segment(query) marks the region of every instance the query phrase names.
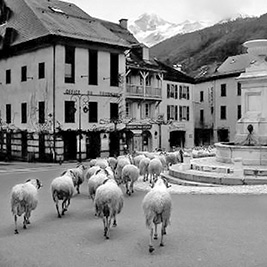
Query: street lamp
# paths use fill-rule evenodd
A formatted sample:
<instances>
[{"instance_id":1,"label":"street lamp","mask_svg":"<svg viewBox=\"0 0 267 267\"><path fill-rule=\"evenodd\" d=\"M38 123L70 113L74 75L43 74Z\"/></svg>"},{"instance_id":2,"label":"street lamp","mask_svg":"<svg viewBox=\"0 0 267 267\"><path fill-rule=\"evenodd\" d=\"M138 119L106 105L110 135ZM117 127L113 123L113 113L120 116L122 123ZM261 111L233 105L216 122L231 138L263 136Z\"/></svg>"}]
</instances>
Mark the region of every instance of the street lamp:
<instances>
[{"instance_id":1,"label":"street lamp","mask_svg":"<svg viewBox=\"0 0 267 267\"><path fill-rule=\"evenodd\" d=\"M82 137L81 130L81 113L82 109L84 113L87 113L89 110L89 94L84 94L77 90L77 91L72 92L72 91L69 92L65 92L64 95L70 95L70 100L75 102L78 103L78 113L79 111L78 118L78 124L79 142L79 162L83 161L82 160L81 151L81 141Z\"/></svg>"}]
</instances>

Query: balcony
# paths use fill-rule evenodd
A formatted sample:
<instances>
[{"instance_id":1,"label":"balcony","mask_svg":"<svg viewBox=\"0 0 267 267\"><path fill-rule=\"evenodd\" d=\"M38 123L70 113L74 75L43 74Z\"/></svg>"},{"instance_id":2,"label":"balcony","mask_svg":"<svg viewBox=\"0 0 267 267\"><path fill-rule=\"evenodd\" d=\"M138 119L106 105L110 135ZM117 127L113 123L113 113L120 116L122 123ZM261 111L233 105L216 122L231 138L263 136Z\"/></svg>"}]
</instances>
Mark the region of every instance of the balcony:
<instances>
[{"instance_id":1,"label":"balcony","mask_svg":"<svg viewBox=\"0 0 267 267\"><path fill-rule=\"evenodd\" d=\"M145 89L143 85L135 85L127 84L126 87L126 98L145 99L143 98L154 100L161 100L162 98L162 90L161 88L157 88L150 86L146 86Z\"/></svg>"}]
</instances>

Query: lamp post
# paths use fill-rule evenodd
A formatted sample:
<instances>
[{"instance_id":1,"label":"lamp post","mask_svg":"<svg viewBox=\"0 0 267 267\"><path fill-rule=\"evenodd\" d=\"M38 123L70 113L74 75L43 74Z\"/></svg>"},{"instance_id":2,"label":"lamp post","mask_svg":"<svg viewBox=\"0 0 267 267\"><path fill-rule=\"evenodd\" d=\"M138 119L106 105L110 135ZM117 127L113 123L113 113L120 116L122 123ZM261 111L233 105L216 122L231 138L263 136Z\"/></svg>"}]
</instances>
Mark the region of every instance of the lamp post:
<instances>
[{"instance_id":1,"label":"lamp post","mask_svg":"<svg viewBox=\"0 0 267 267\"><path fill-rule=\"evenodd\" d=\"M81 117L82 109L84 113L87 113L89 110L89 94L84 94L79 92L81 91L77 90L73 91L68 91L63 94L66 95L70 95L70 100L76 102L74 103L78 103L78 124L79 142L79 162L83 161L82 160L81 142L82 138L81 130L82 128L81 121ZM77 110L73 111L76 112L76 111Z\"/></svg>"},{"instance_id":2,"label":"lamp post","mask_svg":"<svg viewBox=\"0 0 267 267\"><path fill-rule=\"evenodd\" d=\"M156 120L150 120L151 123L156 123L158 125L159 135L159 140L158 145L159 147L157 148L162 149L162 127L163 123L165 125L172 124L173 120L173 118L168 119L170 120L165 121L164 119L164 115L160 114L160 116L159 114Z\"/></svg>"}]
</instances>

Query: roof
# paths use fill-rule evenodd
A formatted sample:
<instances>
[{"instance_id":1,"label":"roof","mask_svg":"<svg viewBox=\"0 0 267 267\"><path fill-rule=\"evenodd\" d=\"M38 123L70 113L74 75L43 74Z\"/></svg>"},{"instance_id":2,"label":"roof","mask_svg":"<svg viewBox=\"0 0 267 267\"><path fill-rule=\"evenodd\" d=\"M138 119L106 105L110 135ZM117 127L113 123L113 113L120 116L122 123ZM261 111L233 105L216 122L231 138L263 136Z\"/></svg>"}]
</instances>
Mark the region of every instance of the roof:
<instances>
[{"instance_id":1,"label":"roof","mask_svg":"<svg viewBox=\"0 0 267 267\"><path fill-rule=\"evenodd\" d=\"M97 19L96 20L98 21L109 30L113 33L117 35L119 37L127 41L130 45L139 44L139 42L138 41L130 31L120 26L120 24L118 24L111 22L103 20Z\"/></svg>"},{"instance_id":2,"label":"roof","mask_svg":"<svg viewBox=\"0 0 267 267\"><path fill-rule=\"evenodd\" d=\"M233 77L238 76L242 73L245 72L246 68L255 63L255 60L252 60L248 54L249 53L244 53L246 54L242 54L228 57L221 65L211 72L209 72L205 71L205 70L196 77L195 78L197 82L200 82L214 80L222 78Z\"/></svg>"},{"instance_id":3,"label":"roof","mask_svg":"<svg viewBox=\"0 0 267 267\"><path fill-rule=\"evenodd\" d=\"M178 70L170 66L169 66L162 62L156 59L154 60L157 62L161 69L165 71L164 76L164 80L172 81L176 82L193 83L195 82L194 78L193 78L186 74L181 71Z\"/></svg>"},{"instance_id":4,"label":"roof","mask_svg":"<svg viewBox=\"0 0 267 267\"><path fill-rule=\"evenodd\" d=\"M222 73L227 73L240 72L238 73L245 71L246 68L250 65L251 61L248 54L246 53L247 54L242 54L228 57L219 67L217 70L217 73L221 74Z\"/></svg>"},{"instance_id":5,"label":"roof","mask_svg":"<svg viewBox=\"0 0 267 267\"><path fill-rule=\"evenodd\" d=\"M3 39L7 32L7 28L11 28L16 32L16 37L10 45L13 46L43 37L48 36L55 36L71 38L87 41L103 43L105 44L125 47L129 47L129 43L106 27L98 20L92 17L73 4L56 0L7 0L6 5L12 12L12 14L5 24L0 25L0 33Z\"/></svg>"}]
</instances>

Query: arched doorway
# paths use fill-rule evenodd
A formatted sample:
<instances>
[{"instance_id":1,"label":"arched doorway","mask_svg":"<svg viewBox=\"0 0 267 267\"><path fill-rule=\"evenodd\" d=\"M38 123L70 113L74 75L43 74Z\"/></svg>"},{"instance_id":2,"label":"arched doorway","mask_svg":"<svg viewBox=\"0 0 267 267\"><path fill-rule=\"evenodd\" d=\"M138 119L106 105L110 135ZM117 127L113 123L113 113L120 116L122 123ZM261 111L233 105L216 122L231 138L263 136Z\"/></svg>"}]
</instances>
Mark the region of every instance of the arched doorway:
<instances>
[{"instance_id":1,"label":"arched doorway","mask_svg":"<svg viewBox=\"0 0 267 267\"><path fill-rule=\"evenodd\" d=\"M170 145L171 148L175 147L179 147L183 148L185 144L185 131L171 131L170 133L170 137L169 141Z\"/></svg>"}]
</instances>

